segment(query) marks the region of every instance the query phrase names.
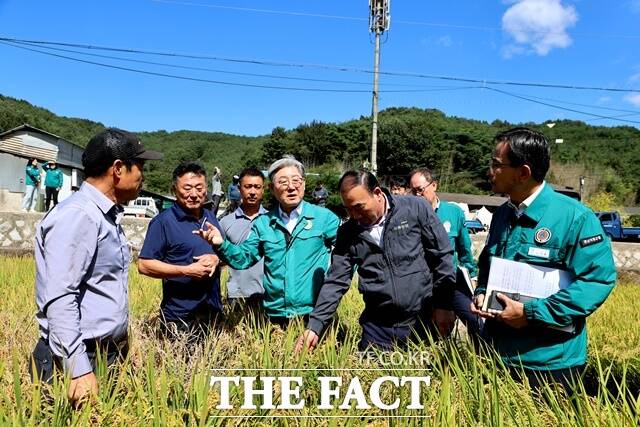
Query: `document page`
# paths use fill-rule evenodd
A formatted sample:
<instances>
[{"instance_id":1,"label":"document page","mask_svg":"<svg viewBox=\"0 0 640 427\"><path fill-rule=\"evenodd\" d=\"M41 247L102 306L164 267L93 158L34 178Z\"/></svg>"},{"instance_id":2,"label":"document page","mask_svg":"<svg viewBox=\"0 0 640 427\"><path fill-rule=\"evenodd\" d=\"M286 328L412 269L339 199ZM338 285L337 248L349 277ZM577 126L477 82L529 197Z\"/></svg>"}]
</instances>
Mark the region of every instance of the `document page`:
<instances>
[{"instance_id":1,"label":"document page","mask_svg":"<svg viewBox=\"0 0 640 427\"><path fill-rule=\"evenodd\" d=\"M486 296L495 291L514 293L535 298L545 298L568 286L571 282L571 275L567 271L532 265L520 262L494 257L492 259L488 280ZM485 310L488 298L485 298Z\"/></svg>"}]
</instances>

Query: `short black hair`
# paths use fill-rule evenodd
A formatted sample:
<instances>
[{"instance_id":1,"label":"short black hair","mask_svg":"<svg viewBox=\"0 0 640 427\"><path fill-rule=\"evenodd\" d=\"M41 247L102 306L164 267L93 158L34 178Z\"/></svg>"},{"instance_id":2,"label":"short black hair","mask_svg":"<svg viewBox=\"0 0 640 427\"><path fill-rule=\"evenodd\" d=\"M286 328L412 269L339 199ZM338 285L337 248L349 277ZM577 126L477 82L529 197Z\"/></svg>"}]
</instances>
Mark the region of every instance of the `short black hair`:
<instances>
[{"instance_id":1,"label":"short black hair","mask_svg":"<svg viewBox=\"0 0 640 427\"><path fill-rule=\"evenodd\" d=\"M242 181L243 177L247 176L260 177L264 181L265 178L263 172L256 167L252 166L244 169L240 172L239 177L239 181Z\"/></svg>"},{"instance_id":2,"label":"short black hair","mask_svg":"<svg viewBox=\"0 0 640 427\"><path fill-rule=\"evenodd\" d=\"M134 161L130 152L130 147L139 140L134 134L120 129L113 128L109 128L97 134L89 141L82 155L82 162L84 169L85 177L98 177L104 175L115 160L121 160L129 170L132 166Z\"/></svg>"},{"instance_id":3,"label":"short black hair","mask_svg":"<svg viewBox=\"0 0 640 427\"><path fill-rule=\"evenodd\" d=\"M30 166L34 160L38 160L36 158L30 157L27 162L27 166Z\"/></svg>"},{"instance_id":4,"label":"short black hair","mask_svg":"<svg viewBox=\"0 0 640 427\"><path fill-rule=\"evenodd\" d=\"M509 147L507 156L512 166L517 167L525 165L529 166L532 172L533 179L537 182L543 181L550 167L550 147L548 139L540 132L524 127L516 127L509 130L497 134L495 138L496 143L506 143Z\"/></svg>"},{"instance_id":5,"label":"short black hair","mask_svg":"<svg viewBox=\"0 0 640 427\"><path fill-rule=\"evenodd\" d=\"M203 176L206 178L206 171L204 167L200 163L192 161L184 161L177 166L174 170L172 176L172 185L175 185L177 183L177 179L187 173L192 173L196 175Z\"/></svg>"},{"instance_id":6,"label":"short black hair","mask_svg":"<svg viewBox=\"0 0 640 427\"><path fill-rule=\"evenodd\" d=\"M436 174L430 169L426 167L420 167L411 171L408 176L409 180L416 174L420 174L428 181L434 182L438 182L438 178Z\"/></svg>"},{"instance_id":7,"label":"short black hair","mask_svg":"<svg viewBox=\"0 0 640 427\"><path fill-rule=\"evenodd\" d=\"M374 189L380 186L376 177L370 171L362 170L359 171L351 170L343 174L338 183L338 187L341 192L348 189L361 185L370 193L373 193Z\"/></svg>"},{"instance_id":8,"label":"short black hair","mask_svg":"<svg viewBox=\"0 0 640 427\"><path fill-rule=\"evenodd\" d=\"M403 177L392 177L389 182L389 188L399 187L403 188L407 188L407 182L405 178Z\"/></svg>"}]
</instances>

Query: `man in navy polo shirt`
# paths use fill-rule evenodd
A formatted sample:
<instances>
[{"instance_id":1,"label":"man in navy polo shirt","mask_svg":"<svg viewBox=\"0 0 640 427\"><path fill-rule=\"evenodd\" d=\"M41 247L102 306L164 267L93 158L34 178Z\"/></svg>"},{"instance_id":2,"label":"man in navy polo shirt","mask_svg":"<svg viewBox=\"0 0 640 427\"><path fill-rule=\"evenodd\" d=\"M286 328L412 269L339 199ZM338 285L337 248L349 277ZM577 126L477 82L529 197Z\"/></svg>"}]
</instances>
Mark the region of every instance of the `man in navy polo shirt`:
<instances>
[{"instance_id":1,"label":"man in navy polo shirt","mask_svg":"<svg viewBox=\"0 0 640 427\"><path fill-rule=\"evenodd\" d=\"M217 268L219 261L211 246L192 232L201 228L205 220L220 229L215 216L208 210L202 208L206 200L207 188L206 171L199 163L185 162L177 166L173 173L172 190L176 197L176 202L171 208L162 212L150 222L143 246L139 256L138 267L140 273L151 277L163 279L163 297L161 305L161 312L164 330L171 339L186 333L192 343L204 337L222 310L220 291L220 272Z\"/></svg>"}]
</instances>

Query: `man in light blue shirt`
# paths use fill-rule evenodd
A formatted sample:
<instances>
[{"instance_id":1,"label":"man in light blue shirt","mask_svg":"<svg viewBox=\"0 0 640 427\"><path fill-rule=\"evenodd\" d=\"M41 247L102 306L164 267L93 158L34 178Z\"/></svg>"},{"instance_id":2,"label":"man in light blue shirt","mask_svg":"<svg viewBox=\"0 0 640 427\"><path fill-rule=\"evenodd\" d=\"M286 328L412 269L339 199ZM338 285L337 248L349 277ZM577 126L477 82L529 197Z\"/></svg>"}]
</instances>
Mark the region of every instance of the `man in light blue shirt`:
<instances>
[{"instance_id":1,"label":"man in light blue shirt","mask_svg":"<svg viewBox=\"0 0 640 427\"><path fill-rule=\"evenodd\" d=\"M121 205L136 198L142 185L144 161L163 158L160 153L147 150L135 135L118 129L108 129L93 137L88 143L82 158L86 179L79 190L48 213L38 227L35 242L37 319L41 336L33 352L32 374L45 381L51 381L55 365L71 377L68 395L74 405L88 394L97 392L98 386L94 373L97 350L107 355L107 364L112 363L126 355L128 348L127 340L128 320L128 270L131 259L126 237L120 224L123 209Z\"/></svg>"},{"instance_id":2,"label":"man in light blue shirt","mask_svg":"<svg viewBox=\"0 0 640 427\"><path fill-rule=\"evenodd\" d=\"M243 169L239 176L240 180L241 206L234 211L221 219L220 224L223 231L229 241L234 244L239 244L246 240L251 230L254 221L258 216L267 212L261 204L264 191L264 176L261 171L254 167ZM230 306L234 309L241 306L241 302L246 304L254 310L260 307L264 291L263 282L263 262L261 258L256 264L245 270L237 270L230 267L230 275L227 285L227 295Z\"/></svg>"}]
</instances>

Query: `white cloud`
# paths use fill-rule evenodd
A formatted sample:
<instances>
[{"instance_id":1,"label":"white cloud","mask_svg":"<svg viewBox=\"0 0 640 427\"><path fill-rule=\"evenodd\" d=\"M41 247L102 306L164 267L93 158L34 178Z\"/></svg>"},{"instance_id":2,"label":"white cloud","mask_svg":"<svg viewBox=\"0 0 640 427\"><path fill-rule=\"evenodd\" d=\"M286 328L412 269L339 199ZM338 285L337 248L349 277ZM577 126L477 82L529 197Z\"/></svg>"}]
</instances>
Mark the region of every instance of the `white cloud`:
<instances>
[{"instance_id":1,"label":"white cloud","mask_svg":"<svg viewBox=\"0 0 640 427\"><path fill-rule=\"evenodd\" d=\"M448 35L440 37L436 40L436 44L437 44L444 47L451 47L453 43L453 42L452 38Z\"/></svg>"},{"instance_id":2,"label":"white cloud","mask_svg":"<svg viewBox=\"0 0 640 427\"><path fill-rule=\"evenodd\" d=\"M625 97L625 100L631 104L635 107L640 107L640 92L633 92Z\"/></svg>"},{"instance_id":3,"label":"white cloud","mask_svg":"<svg viewBox=\"0 0 640 427\"><path fill-rule=\"evenodd\" d=\"M612 101L612 98L609 96L603 96L598 99L598 103L603 104L608 103Z\"/></svg>"},{"instance_id":4,"label":"white cloud","mask_svg":"<svg viewBox=\"0 0 640 427\"><path fill-rule=\"evenodd\" d=\"M502 29L514 40L509 48L504 51L506 56L533 50L537 54L542 56L547 55L553 48L566 48L572 44L572 39L566 31L575 25L578 20L578 15L573 5L563 5L561 0L519 0L512 4L502 16Z\"/></svg>"},{"instance_id":5,"label":"white cloud","mask_svg":"<svg viewBox=\"0 0 640 427\"><path fill-rule=\"evenodd\" d=\"M436 46L441 47L448 48L454 45L462 46L461 42L457 42L449 35L445 35L438 37L421 37L418 42L423 46Z\"/></svg>"},{"instance_id":6,"label":"white cloud","mask_svg":"<svg viewBox=\"0 0 640 427\"><path fill-rule=\"evenodd\" d=\"M636 73L629 78L629 82L632 83L640 82L640 73Z\"/></svg>"}]
</instances>

